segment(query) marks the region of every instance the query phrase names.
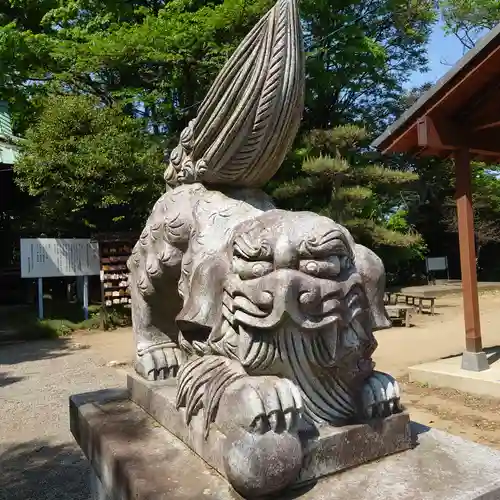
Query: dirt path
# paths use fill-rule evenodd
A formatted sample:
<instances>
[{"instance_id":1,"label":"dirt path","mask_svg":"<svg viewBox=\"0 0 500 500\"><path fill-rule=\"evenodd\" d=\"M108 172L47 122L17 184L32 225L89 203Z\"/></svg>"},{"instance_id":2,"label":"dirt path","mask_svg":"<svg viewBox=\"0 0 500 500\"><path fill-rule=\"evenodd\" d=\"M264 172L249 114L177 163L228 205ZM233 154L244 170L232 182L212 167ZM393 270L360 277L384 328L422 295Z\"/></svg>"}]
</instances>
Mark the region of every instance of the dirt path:
<instances>
[{"instance_id":1,"label":"dirt path","mask_svg":"<svg viewBox=\"0 0 500 500\"><path fill-rule=\"evenodd\" d=\"M477 397L453 390L442 390L408 382L407 376L399 380L404 396L404 404L408 409L413 420L425 425L443 430L455 435L459 435L467 439L500 449L500 400Z\"/></svg>"},{"instance_id":2,"label":"dirt path","mask_svg":"<svg viewBox=\"0 0 500 500\"><path fill-rule=\"evenodd\" d=\"M452 297L436 299L436 315L414 315L414 326L410 328L397 327L375 333L380 346L375 353L375 360L380 368L395 375L405 375L409 366L438 359L444 357L462 353L465 346L464 340L465 336L461 295ZM500 294L481 294L480 299L481 324L484 346L491 347L500 345Z\"/></svg>"},{"instance_id":3,"label":"dirt path","mask_svg":"<svg viewBox=\"0 0 500 500\"><path fill-rule=\"evenodd\" d=\"M410 383L407 376L409 366L460 353L464 350L464 334L462 300L461 296L437 299L437 316L423 315L414 316L415 326L411 328L394 328L376 333L379 345L374 357L378 368L395 375L400 380L404 403L410 411L413 420L500 449L500 400L476 397L451 390L441 390ZM500 294L489 293L480 295L481 323L484 347L500 346Z\"/></svg>"}]
</instances>

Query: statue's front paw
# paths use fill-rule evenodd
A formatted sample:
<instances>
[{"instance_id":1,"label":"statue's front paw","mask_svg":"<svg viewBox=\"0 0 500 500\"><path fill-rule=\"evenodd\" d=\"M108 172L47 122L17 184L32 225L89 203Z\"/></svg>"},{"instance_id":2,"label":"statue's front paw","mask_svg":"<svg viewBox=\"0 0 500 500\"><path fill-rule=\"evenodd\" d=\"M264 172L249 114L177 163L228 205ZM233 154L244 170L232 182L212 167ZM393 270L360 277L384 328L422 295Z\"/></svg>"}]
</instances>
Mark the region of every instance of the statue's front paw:
<instances>
[{"instance_id":1,"label":"statue's front paw","mask_svg":"<svg viewBox=\"0 0 500 500\"><path fill-rule=\"evenodd\" d=\"M269 431L280 433L285 431L295 432L299 418L302 412L302 399L299 391L295 384L288 379L271 376L261 377L244 377L231 384L227 389L221 401L219 410L221 418L226 421L231 420L231 424L235 424L254 434L263 434Z\"/></svg>"},{"instance_id":2,"label":"statue's front paw","mask_svg":"<svg viewBox=\"0 0 500 500\"><path fill-rule=\"evenodd\" d=\"M176 377L179 368L185 360L185 355L174 343L164 343L147 347L138 351L135 364L135 369L141 376L150 381L161 380Z\"/></svg>"},{"instance_id":3,"label":"statue's front paw","mask_svg":"<svg viewBox=\"0 0 500 500\"><path fill-rule=\"evenodd\" d=\"M246 498L254 498L276 493L293 483L300 471L303 460L303 452L301 443L297 433L297 425L302 409L302 402L298 388L289 380L277 377L267 376L263 377L244 377L232 383L227 389L220 403L217 424L229 432L224 447L224 460L226 475L235 489Z\"/></svg>"},{"instance_id":4,"label":"statue's front paw","mask_svg":"<svg viewBox=\"0 0 500 500\"><path fill-rule=\"evenodd\" d=\"M398 383L392 376L382 372L375 371L365 382L362 391L362 409L364 418L370 419L377 417L385 417L400 412L402 408L400 400L400 391Z\"/></svg>"}]
</instances>

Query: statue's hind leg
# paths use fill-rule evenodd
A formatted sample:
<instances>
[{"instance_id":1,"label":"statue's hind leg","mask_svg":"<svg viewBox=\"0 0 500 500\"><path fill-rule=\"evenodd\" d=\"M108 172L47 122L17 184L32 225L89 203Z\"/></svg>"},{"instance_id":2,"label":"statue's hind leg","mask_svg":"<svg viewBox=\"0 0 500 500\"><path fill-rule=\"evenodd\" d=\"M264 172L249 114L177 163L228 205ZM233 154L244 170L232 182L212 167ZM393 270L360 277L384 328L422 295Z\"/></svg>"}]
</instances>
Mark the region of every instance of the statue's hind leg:
<instances>
[{"instance_id":1,"label":"statue's hind leg","mask_svg":"<svg viewBox=\"0 0 500 500\"><path fill-rule=\"evenodd\" d=\"M149 380L165 379L171 377L175 377L179 368L184 360L184 356L177 343L177 330L173 319L182 305L175 289L166 299L162 297L162 304L159 297L152 297L147 300L140 292L136 286L132 293L132 318L136 349L135 369L140 375Z\"/></svg>"},{"instance_id":2,"label":"statue's hind leg","mask_svg":"<svg viewBox=\"0 0 500 500\"><path fill-rule=\"evenodd\" d=\"M159 225L149 221L129 260L131 297L132 301L132 321L136 346L136 354L135 369L140 375L149 380L154 380L175 377L180 366L184 360L184 356L177 343L178 333L175 318L182 307L182 301L177 291L182 255L181 251L167 242L163 234L163 224Z\"/></svg>"}]
</instances>

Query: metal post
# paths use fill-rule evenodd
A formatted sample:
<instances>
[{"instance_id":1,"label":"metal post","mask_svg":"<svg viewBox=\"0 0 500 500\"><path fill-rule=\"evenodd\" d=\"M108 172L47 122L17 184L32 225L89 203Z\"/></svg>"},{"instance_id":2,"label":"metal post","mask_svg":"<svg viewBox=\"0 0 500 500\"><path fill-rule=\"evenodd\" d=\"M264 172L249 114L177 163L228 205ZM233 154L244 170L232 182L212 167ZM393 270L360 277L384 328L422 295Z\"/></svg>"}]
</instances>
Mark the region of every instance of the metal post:
<instances>
[{"instance_id":1,"label":"metal post","mask_svg":"<svg viewBox=\"0 0 500 500\"><path fill-rule=\"evenodd\" d=\"M83 303L84 315L84 319L87 320L89 316L88 306L89 298L88 281L88 277L86 274L83 278Z\"/></svg>"},{"instance_id":2,"label":"metal post","mask_svg":"<svg viewBox=\"0 0 500 500\"><path fill-rule=\"evenodd\" d=\"M44 313L43 292L43 278L38 278L38 316L40 320L44 319Z\"/></svg>"},{"instance_id":3,"label":"metal post","mask_svg":"<svg viewBox=\"0 0 500 500\"><path fill-rule=\"evenodd\" d=\"M471 177L470 156L468 150L461 149L454 152L456 180L456 196L460 252L461 272L466 340L466 348L462 360L462 368L474 371L481 371L489 368L488 360L482 348L476 267L475 243L472 198Z\"/></svg>"},{"instance_id":4,"label":"metal post","mask_svg":"<svg viewBox=\"0 0 500 500\"><path fill-rule=\"evenodd\" d=\"M108 328L107 313L105 299L105 291L104 286L105 272L101 268L100 273L100 280L101 302L101 310L100 314L101 324L101 329L103 330L107 330Z\"/></svg>"}]
</instances>

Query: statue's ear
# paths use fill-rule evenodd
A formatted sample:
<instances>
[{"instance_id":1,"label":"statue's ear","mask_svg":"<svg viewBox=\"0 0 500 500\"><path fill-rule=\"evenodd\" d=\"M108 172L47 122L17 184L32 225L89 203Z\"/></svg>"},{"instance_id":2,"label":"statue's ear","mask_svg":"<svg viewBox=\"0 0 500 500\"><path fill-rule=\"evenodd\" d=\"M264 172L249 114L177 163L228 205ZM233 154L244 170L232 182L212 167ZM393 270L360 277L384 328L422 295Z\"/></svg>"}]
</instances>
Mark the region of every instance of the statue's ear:
<instances>
[{"instance_id":1,"label":"statue's ear","mask_svg":"<svg viewBox=\"0 0 500 500\"><path fill-rule=\"evenodd\" d=\"M200 264L193 270L190 282L190 289L184 306L176 318L176 322L179 328L188 341L193 336L198 338L201 333L206 333L206 337L220 317L222 304L222 289L223 283L229 271L229 265L226 259L219 255L215 254L204 258Z\"/></svg>"},{"instance_id":2,"label":"statue's ear","mask_svg":"<svg viewBox=\"0 0 500 500\"><path fill-rule=\"evenodd\" d=\"M373 331L390 328L392 326L387 314L384 304L384 297L386 282L384 265L381 259L371 250L361 245L356 244L354 250L356 268L363 281L367 298L369 304L372 327Z\"/></svg>"}]
</instances>

